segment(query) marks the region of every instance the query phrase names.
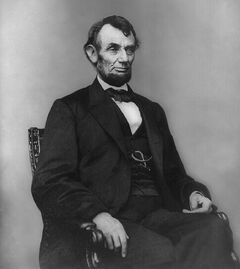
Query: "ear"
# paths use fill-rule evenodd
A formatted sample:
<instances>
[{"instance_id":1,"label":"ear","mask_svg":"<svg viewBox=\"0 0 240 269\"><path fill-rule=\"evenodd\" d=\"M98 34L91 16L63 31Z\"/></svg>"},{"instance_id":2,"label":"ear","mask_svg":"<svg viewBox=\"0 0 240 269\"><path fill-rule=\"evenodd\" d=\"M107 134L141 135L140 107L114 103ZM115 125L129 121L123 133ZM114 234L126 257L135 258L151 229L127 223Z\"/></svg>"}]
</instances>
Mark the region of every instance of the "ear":
<instances>
[{"instance_id":1,"label":"ear","mask_svg":"<svg viewBox=\"0 0 240 269\"><path fill-rule=\"evenodd\" d=\"M91 45L88 45L86 48L86 53L90 61L94 64L96 64L98 60L98 54L96 49L95 46Z\"/></svg>"}]
</instances>

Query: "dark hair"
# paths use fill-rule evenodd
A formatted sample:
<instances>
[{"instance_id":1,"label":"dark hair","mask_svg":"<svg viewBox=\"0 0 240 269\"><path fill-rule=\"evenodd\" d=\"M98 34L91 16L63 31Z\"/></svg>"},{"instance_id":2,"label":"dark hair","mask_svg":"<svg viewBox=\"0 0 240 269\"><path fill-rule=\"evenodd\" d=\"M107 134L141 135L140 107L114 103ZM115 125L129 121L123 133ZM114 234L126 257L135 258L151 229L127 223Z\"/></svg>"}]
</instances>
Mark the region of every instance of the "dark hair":
<instances>
[{"instance_id":1,"label":"dark hair","mask_svg":"<svg viewBox=\"0 0 240 269\"><path fill-rule=\"evenodd\" d=\"M132 25L128 20L123 17L115 15L101 19L103 20L97 22L93 24L88 33L88 39L86 43L83 48L86 54L86 49L88 45L93 45L97 49L99 49L99 44L97 44L97 38L98 34L102 28L105 24L109 24L118 29L122 31L125 36L127 36L131 34L132 33L135 39L135 48L137 49L139 46L139 41L137 37L134 29Z\"/></svg>"}]
</instances>

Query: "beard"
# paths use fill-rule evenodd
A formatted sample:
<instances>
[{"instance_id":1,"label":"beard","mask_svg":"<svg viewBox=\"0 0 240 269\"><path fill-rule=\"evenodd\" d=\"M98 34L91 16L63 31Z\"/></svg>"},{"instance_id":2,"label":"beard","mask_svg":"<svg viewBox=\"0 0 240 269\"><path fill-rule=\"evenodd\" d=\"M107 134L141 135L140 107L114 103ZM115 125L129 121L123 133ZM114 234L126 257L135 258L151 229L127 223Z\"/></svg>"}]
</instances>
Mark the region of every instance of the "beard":
<instances>
[{"instance_id":1,"label":"beard","mask_svg":"<svg viewBox=\"0 0 240 269\"><path fill-rule=\"evenodd\" d=\"M131 77L131 70L129 70L129 72L125 74L120 75L116 74L107 74L98 70L99 73L101 77L104 81L110 85L114 86L119 87L130 81Z\"/></svg>"},{"instance_id":2,"label":"beard","mask_svg":"<svg viewBox=\"0 0 240 269\"><path fill-rule=\"evenodd\" d=\"M129 66L128 71L127 73L116 74L110 73L106 73L103 67L103 60L101 56L99 54L99 59L96 67L99 74L104 81L110 85L114 86L119 87L130 81L131 77L131 66Z\"/></svg>"}]
</instances>

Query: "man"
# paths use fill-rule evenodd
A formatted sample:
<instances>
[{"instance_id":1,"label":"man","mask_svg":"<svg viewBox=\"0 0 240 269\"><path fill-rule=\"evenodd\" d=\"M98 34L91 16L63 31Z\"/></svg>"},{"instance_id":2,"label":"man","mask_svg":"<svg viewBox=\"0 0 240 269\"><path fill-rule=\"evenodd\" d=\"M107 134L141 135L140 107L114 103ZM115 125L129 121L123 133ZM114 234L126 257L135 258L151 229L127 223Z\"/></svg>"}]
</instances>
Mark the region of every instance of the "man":
<instances>
[{"instance_id":1,"label":"man","mask_svg":"<svg viewBox=\"0 0 240 269\"><path fill-rule=\"evenodd\" d=\"M87 42L84 47L86 55L97 71L97 77L93 84L70 95L55 101L47 120L43 145L37 170L33 180L32 192L35 200L42 213L45 223L40 254L40 261L42 268L78 268L77 251L78 246L76 228L81 221L92 221L104 234L106 249L106 264L113 268L194 268L237 268L231 257L232 240L229 228L223 221L212 213L213 207L209 192L205 186L189 177L185 171L171 136L164 111L159 105L133 92L128 83L131 77L131 68L139 42L133 27L125 18L118 16L110 16L95 24L90 29Z\"/></svg>"}]
</instances>

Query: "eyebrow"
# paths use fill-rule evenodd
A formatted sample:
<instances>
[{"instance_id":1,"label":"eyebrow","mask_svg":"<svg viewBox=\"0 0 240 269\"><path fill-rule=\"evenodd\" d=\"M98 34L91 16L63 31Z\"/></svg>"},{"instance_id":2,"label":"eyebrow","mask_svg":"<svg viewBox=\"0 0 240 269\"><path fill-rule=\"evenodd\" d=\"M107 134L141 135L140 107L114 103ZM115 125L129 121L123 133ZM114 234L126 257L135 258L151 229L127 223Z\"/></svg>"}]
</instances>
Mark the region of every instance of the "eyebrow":
<instances>
[{"instance_id":1,"label":"eyebrow","mask_svg":"<svg viewBox=\"0 0 240 269\"><path fill-rule=\"evenodd\" d=\"M118 44L113 42L107 45L107 49L111 47L119 48L121 46ZM133 45L129 45L124 48L126 49L133 49L137 46Z\"/></svg>"},{"instance_id":2,"label":"eyebrow","mask_svg":"<svg viewBox=\"0 0 240 269\"><path fill-rule=\"evenodd\" d=\"M135 49L136 47L136 45L129 45L124 48L128 49Z\"/></svg>"},{"instance_id":3,"label":"eyebrow","mask_svg":"<svg viewBox=\"0 0 240 269\"><path fill-rule=\"evenodd\" d=\"M120 47L120 45L116 43L113 43L113 42L109 44L108 43L107 48L114 47Z\"/></svg>"}]
</instances>

